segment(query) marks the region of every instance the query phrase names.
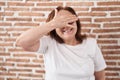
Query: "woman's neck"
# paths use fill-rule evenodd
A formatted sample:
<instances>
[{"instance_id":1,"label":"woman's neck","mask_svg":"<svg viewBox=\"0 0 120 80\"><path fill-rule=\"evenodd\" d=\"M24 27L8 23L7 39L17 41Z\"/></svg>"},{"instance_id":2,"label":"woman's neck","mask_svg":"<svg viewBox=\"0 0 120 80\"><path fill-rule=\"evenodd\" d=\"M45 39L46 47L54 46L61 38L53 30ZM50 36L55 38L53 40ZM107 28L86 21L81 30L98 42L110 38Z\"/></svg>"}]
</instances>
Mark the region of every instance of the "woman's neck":
<instances>
[{"instance_id":1,"label":"woman's neck","mask_svg":"<svg viewBox=\"0 0 120 80\"><path fill-rule=\"evenodd\" d=\"M80 42L75 39L70 39L68 40L64 40L65 44L72 45L74 46L75 45L79 44Z\"/></svg>"}]
</instances>

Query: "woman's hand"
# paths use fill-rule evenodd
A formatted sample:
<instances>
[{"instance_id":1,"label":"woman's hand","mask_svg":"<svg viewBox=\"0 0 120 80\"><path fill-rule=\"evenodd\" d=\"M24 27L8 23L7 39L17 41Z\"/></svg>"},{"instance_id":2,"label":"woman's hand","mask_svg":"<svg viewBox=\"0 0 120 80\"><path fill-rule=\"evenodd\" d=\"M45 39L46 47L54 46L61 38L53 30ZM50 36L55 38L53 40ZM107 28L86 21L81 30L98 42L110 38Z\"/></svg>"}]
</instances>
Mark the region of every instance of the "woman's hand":
<instances>
[{"instance_id":1,"label":"woman's hand","mask_svg":"<svg viewBox=\"0 0 120 80\"><path fill-rule=\"evenodd\" d=\"M61 14L63 13L59 11L59 13L55 8L55 15L53 19L53 20L50 21L50 25L51 23L55 28L59 28L73 26L71 25L69 24L76 21L79 19L75 16L77 15L69 14L70 15L66 14Z\"/></svg>"}]
</instances>

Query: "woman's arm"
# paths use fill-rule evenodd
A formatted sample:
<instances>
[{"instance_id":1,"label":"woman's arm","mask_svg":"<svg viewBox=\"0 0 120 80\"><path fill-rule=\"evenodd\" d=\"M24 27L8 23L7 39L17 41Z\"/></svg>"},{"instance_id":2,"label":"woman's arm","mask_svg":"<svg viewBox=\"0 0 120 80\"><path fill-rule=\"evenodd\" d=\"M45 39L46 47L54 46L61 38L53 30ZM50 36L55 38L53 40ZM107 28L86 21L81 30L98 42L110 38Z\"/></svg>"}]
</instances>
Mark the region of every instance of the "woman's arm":
<instances>
[{"instance_id":1,"label":"woman's arm","mask_svg":"<svg viewBox=\"0 0 120 80\"><path fill-rule=\"evenodd\" d=\"M39 49L39 45L40 41L39 43L40 36L41 37L49 32L54 29L54 27L51 23L47 23L43 25L40 25L42 26L32 28L28 30L19 36L16 41L16 45L21 46L24 50L29 51L37 51L38 47Z\"/></svg>"},{"instance_id":2,"label":"woman's arm","mask_svg":"<svg viewBox=\"0 0 120 80\"><path fill-rule=\"evenodd\" d=\"M39 40L42 36L55 29L56 28L63 28L61 27L72 26L67 23L72 22L79 20L78 19L75 15L62 15L56 12L55 14L57 14L57 15L54 19L49 22L48 22L45 24L38 27L35 27L28 30L22 34L17 38L16 43L17 45L22 47L24 50L29 51L37 51L40 45L39 42L40 44Z\"/></svg>"},{"instance_id":3,"label":"woman's arm","mask_svg":"<svg viewBox=\"0 0 120 80\"><path fill-rule=\"evenodd\" d=\"M95 80L105 80L105 71L103 69L102 71L98 71L94 73L95 77Z\"/></svg>"}]
</instances>

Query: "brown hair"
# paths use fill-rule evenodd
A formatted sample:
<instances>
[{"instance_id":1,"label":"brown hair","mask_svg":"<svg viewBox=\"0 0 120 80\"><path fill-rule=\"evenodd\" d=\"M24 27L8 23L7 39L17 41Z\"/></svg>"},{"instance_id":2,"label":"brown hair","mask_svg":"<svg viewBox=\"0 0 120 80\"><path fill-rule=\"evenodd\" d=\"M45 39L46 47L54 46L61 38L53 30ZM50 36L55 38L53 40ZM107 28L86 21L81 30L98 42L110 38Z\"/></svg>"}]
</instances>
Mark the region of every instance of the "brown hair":
<instances>
[{"instance_id":1,"label":"brown hair","mask_svg":"<svg viewBox=\"0 0 120 80\"><path fill-rule=\"evenodd\" d=\"M79 18L76 22L77 26L77 31L75 36L76 40L80 42L81 44L83 40L84 39L86 38L86 35L81 35L81 26ZM63 39L60 38L57 34L55 30L53 30L48 34L50 34L50 38L51 37L56 40L56 41L60 43L64 43ZM61 10L66 10L73 14L74 15L76 15L77 17L77 15L74 10L75 9L73 9L70 7L63 7L59 6L56 8L58 12ZM48 16L47 20L45 21L48 22L50 21L54 18L55 14L55 10L51 11L51 12Z\"/></svg>"}]
</instances>

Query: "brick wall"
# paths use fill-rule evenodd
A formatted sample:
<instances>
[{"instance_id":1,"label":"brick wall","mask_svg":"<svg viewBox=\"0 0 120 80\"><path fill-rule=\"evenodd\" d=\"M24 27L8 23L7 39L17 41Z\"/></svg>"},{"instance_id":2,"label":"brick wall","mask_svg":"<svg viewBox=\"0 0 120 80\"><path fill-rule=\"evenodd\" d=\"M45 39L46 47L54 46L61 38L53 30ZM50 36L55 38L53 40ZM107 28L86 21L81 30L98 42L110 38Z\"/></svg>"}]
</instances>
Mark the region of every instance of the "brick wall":
<instances>
[{"instance_id":1,"label":"brick wall","mask_svg":"<svg viewBox=\"0 0 120 80\"><path fill-rule=\"evenodd\" d=\"M108 1L101 0L97 1L91 0L93 1L87 0L76 0L0 0L0 80L44 80L44 72L45 74L43 62L43 56L40 54L30 52L26 52L22 50L22 48L16 46L15 43L16 38L23 32L28 29L33 27L38 26L45 22L47 16L52 9L59 5L63 5L72 6L76 11L81 21L82 27L82 33L85 33L97 39L99 44L101 48L108 67L106 70L106 80L120 80L120 1L116 0L106 0Z\"/></svg>"}]
</instances>

